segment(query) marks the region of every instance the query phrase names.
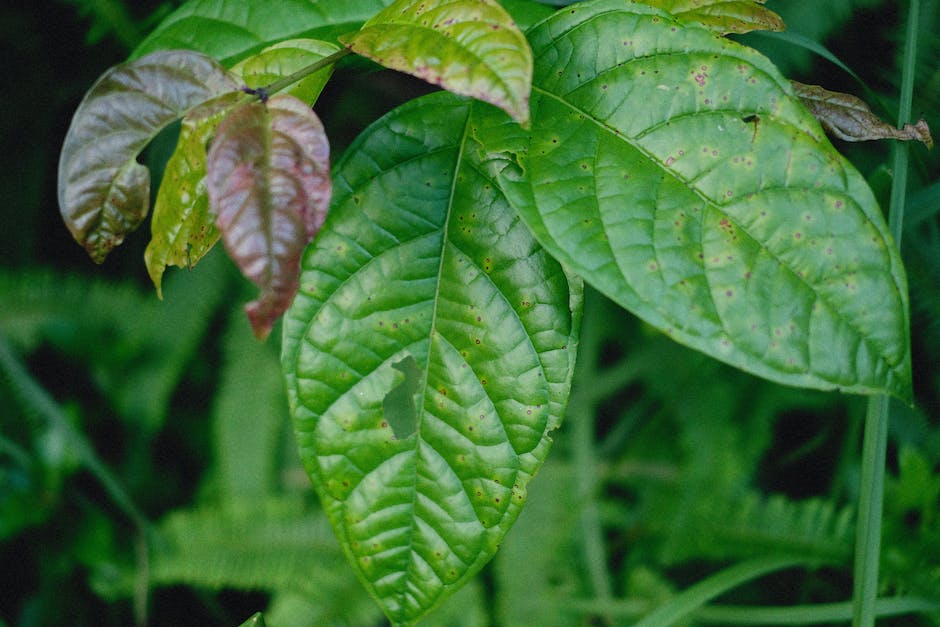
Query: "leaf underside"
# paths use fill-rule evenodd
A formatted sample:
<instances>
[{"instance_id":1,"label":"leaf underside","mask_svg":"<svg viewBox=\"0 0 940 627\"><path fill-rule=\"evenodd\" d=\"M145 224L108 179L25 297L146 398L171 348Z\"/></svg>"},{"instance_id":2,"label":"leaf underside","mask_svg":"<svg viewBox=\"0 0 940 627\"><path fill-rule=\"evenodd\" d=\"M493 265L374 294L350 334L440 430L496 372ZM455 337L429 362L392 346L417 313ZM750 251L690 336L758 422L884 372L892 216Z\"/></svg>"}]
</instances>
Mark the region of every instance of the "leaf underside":
<instances>
[{"instance_id":1,"label":"leaf underside","mask_svg":"<svg viewBox=\"0 0 940 627\"><path fill-rule=\"evenodd\" d=\"M290 303L296 291L301 252L323 224L332 194L329 175L329 147L322 124L310 108L292 95L276 95L265 103L254 101L237 108L220 123L207 157L206 187L222 239L229 254L245 276L260 287L259 299L247 304L246 309L256 335L263 339Z\"/></svg>"},{"instance_id":2,"label":"leaf underside","mask_svg":"<svg viewBox=\"0 0 940 627\"><path fill-rule=\"evenodd\" d=\"M90 89L77 109L64 142L60 157L58 177L58 199L62 215L73 236L98 263L132 231L137 228L149 210L149 171L135 160L137 155L159 131L205 101L236 88L236 84L216 61L197 52L172 50L159 52L110 68Z\"/></svg>"},{"instance_id":3,"label":"leaf underside","mask_svg":"<svg viewBox=\"0 0 940 627\"><path fill-rule=\"evenodd\" d=\"M530 133L506 131L483 139L494 157L503 159L498 180L544 247L608 296L681 343L763 377L786 384L863 393L887 392L908 400L911 386L906 282L901 261L872 194L862 177L831 147L820 128L770 62L756 52L642 5L606 1L578 3L557 13L528 33L536 59Z\"/></svg>"},{"instance_id":4,"label":"leaf underside","mask_svg":"<svg viewBox=\"0 0 940 627\"><path fill-rule=\"evenodd\" d=\"M529 117L528 105L533 63L531 52L524 36L503 8L493 0L446 0L430 3L419 0L400 0L366 22L360 31L342 40L355 52L389 68L408 73L458 94L473 97L501 108L520 123L526 124Z\"/></svg>"},{"instance_id":5,"label":"leaf underside","mask_svg":"<svg viewBox=\"0 0 940 627\"><path fill-rule=\"evenodd\" d=\"M551 441L548 433L559 425L570 384L581 298L580 286L537 243L485 173L472 134L478 120L507 118L493 108L439 92L402 106L364 132L337 167L334 199L327 225L305 254L300 290L285 318L282 358L300 453L346 553L362 581L395 624L411 622L462 585L489 560L523 505L528 481L544 459ZM400 405L391 421L391 400Z\"/></svg>"}]
</instances>

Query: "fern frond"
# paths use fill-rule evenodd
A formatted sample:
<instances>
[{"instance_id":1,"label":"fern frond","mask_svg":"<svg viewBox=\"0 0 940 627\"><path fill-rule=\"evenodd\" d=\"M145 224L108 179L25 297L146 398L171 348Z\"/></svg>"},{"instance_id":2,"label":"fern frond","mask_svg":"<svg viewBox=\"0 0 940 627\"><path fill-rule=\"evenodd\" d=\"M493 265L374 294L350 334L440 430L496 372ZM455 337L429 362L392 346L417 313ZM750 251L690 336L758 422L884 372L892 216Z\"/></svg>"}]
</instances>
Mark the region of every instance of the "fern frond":
<instances>
[{"instance_id":1,"label":"fern frond","mask_svg":"<svg viewBox=\"0 0 940 627\"><path fill-rule=\"evenodd\" d=\"M826 563L848 563L852 554L854 534L854 509L848 507L838 508L828 501L820 499L794 501L780 495L767 497L753 492L742 496L721 498L714 495L702 495L692 509L677 516L670 527L663 530L666 535L662 558L665 563L676 563L684 560L700 558L723 561L770 555L793 555L816 558Z\"/></svg>"},{"instance_id":2,"label":"fern frond","mask_svg":"<svg viewBox=\"0 0 940 627\"><path fill-rule=\"evenodd\" d=\"M285 391L277 353L270 343L260 343L255 339L245 316L240 310L232 314L223 342L223 363L219 386L213 402L212 417L217 483L223 501L238 498L263 498L275 488L282 436L289 422Z\"/></svg>"},{"instance_id":3,"label":"fern frond","mask_svg":"<svg viewBox=\"0 0 940 627\"><path fill-rule=\"evenodd\" d=\"M300 498L273 498L266 500L246 501L173 512L158 524L154 532L150 560L150 581L153 586L164 586L184 584L202 588L292 592L303 595L319 607L324 615L345 616L345 608L372 602L350 569L323 512L308 506ZM133 574L124 572L109 580L100 572L94 582L98 593L111 598L129 595Z\"/></svg>"}]
</instances>

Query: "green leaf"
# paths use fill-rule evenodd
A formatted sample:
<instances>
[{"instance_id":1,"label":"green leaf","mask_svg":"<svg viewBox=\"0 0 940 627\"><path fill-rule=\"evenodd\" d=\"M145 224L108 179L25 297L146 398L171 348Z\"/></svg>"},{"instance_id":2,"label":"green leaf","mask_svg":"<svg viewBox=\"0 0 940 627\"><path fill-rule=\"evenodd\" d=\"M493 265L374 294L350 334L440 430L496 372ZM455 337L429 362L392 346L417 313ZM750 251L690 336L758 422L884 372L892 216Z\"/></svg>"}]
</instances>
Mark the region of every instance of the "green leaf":
<instances>
[{"instance_id":1,"label":"green leaf","mask_svg":"<svg viewBox=\"0 0 940 627\"><path fill-rule=\"evenodd\" d=\"M246 310L256 336L266 338L274 323L289 305L297 288L300 256L305 246L317 233L325 218L331 195L329 172L329 146L322 124L310 108L291 95L278 95L264 103L256 101L243 105L228 115L218 128L207 158L206 184L210 201L226 250L245 276L261 288L260 297L247 305Z\"/></svg>"},{"instance_id":2,"label":"green leaf","mask_svg":"<svg viewBox=\"0 0 940 627\"><path fill-rule=\"evenodd\" d=\"M265 621L262 612L257 612L246 621L239 626L242 627L265 627Z\"/></svg>"},{"instance_id":3,"label":"green leaf","mask_svg":"<svg viewBox=\"0 0 940 627\"><path fill-rule=\"evenodd\" d=\"M292 39L268 47L256 55L248 58L233 66L232 72L242 77L248 87L255 88L265 87L276 80L290 75L340 50L339 46L326 42L309 39ZM311 105L316 101L320 93L332 75L334 66L330 65L302 79L284 91Z\"/></svg>"},{"instance_id":4,"label":"green leaf","mask_svg":"<svg viewBox=\"0 0 940 627\"><path fill-rule=\"evenodd\" d=\"M164 51L113 67L103 74L87 93L75 113L61 151L58 176L58 197L61 213L72 234L98 264L140 224L149 209L149 171L135 160L137 155L159 131L205 101L236 88L236 84L219 64L207 56L187 51Z\"/></svg>"},{"instance_id":5,"label":"green leaf","mask_svg":"<svg viewBox=\"0 0 940 627\"><path fill-rule=\"evenodd\" d=\"M767 0L640 0L645 4L667 11L683 21L700 24L711 30L724 34L732 33L740 34L758 30L782 31L786 28L781 17L763 6Z\"/></svg>"},{"instance_id":6,"label":"green leaf","mask_svg":"<svg viewBox=\"0 0 940 627\"><path fill-rule=\"evenodd\" d=\"M472 131L487 123L513 123L493 108L439 92L401 106L364 132L337 167L335 198L327 224L304 256L300 290L285 318L282 359L301 457L354 569L394 623L412 622L464 583L490 559L525 501L526 485L544 459L551 441L549 434L560 423L571 380L582 289L535 241L483 170ZM384 411L386 400L405 380L412 361L420 376L407 419L393 430Z\"/></svg>"},{"instance_id":7,"label":"green leaf","mask_svg":"<svg viewBox=\"0 0 940 627\"><path fill-rule=\"evenodd\" d=\"M530 27L553 13L555 9L552 7L535 0L500 0L500 3L503 7L510 15L520 29L524 31Z\"/></svg>"},{"instance_id":8,"label":"green leaf","mask_svg":"<svg viewBox=\"0 0 940 627\"><path fill-rule=\"evenodd\" d=\"M390 4L392 0L250 0L234 2L227 0L190 0L167 17L137 48L131 56L136 57L161 49L189 49L199 51L219 59L227 66L262 50L265 46L288 39L304 38L334 41L340 35L354 31L364 22Z\"/></svg>"},{"instance_id":9,"label":"green leaf","mask_svg":"<svg viewBox=\"0 0 940 627\"><path fill-rule=\"evenodd\" d=\"M420 0L397 0L393 5L366 22L360 31L341 40L352 50L384 66L413 75L458 94L474 97L502 108L514 119L522 124L527 124L529 117L529 100L532 72L532 54L524 35L520 32L504 9L493 0L443 0L431 3Z\"/></svg>"},{"instance_id":10,"label":"green leaf","mask_svg":"<svg viewBox=\"0 0 940 627\"><path fill-rule=\"evenodd\" d=\"M911 391L907 287L901 260L870 189L858 172L831 147L820 128L770 62L756 52L698 28L687 27L655 9L608 1L580 3L552 16L529 33L536 59L531 134L509 128L484 138L493 159L501 159L500 182L541 243L560 260L621 305L684 344L750 372L784 384L861 393L887 392L909 400Z\"/></svg>"},{"instance_id":11,"label":"green leaf","mask_svg":"<svg viewBox=\"0 0 940 627\"><path fill-rule=\"evenodd\" d=\"M219 231L215 224L215 217L210 211L205 185L206 147L212 138L219 123L246 94L239 92L230 92L201 105L185 116L176 148L167 163L155 204L151 224L152 237L144 253L145 264L159 296L162 300L162 278L167 265L191 268L215 245L219 237Z\"/></svg>"}]
</instances>

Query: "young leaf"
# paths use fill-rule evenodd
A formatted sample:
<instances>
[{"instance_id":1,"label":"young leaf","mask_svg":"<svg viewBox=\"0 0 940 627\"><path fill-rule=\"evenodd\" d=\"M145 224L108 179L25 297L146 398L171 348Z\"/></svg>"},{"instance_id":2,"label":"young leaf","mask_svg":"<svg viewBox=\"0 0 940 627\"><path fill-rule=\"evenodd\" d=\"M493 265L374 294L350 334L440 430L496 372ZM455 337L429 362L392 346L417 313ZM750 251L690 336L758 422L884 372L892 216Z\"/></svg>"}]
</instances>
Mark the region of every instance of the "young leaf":
<instances>
[{"instance_id":1,"label":"young leaf","mask_svg":"<svg viewBox=\"0 0 940 627\"><path fill-rule=\"evenodd\" d=\"M301 252L323 223L330 202L329 148L322 124L310 108L292 96L278 94L265 103L255 101L242 106L229 114L219 126L208 154L206 182L211 207L217 216L217 224L228 252L246 277L258 285L261 291L259 298L245 307L256 336L265 339L276 319L284 312L296 292Z\"/></svg>"},{"instance_id":2,"label":"young leaf","mask_svg":"<svg viewBox=\"0 0 940 627\"><path fill-rule=\"evenodd\" d=\"M135 160L137 155L158 132L196 106L237 86L221 66L209 57L189 51L164 51L113 67L100 77L84 97L73 118L60 155L58 178L58 199L62 216L76 241L83 245L95 262L101 263L109 252L140 224L149 209L149 171Z\"/></svg>"},{"instance_id":3,"label":"young leaf","mask_svg":"<svg viewBox=\"0 0 940 627\"><path fill-rule=\"evenodd\" d=\"M208 198L205 186L206 148L218 124L235 105L246 97L243 92L230 92L201 105L183 117L181 132L176 148L167 163L155 204L151 224L152 237L144 253L145 264L160 298L162 298L162 277L167 266L192 267L215 245L219 237L214 215L210 212Z\"/></svg>"},{"instance_id":4,"label":"young leaf","mask_svg":"<svg viewBox=\"0 0 940 627\"><path fill-rule=\"evenodd\" d=\"M790 81L796 93L828 132L841 140L853 142L883 139L915 140L923 142L929 150L934 145L927 122L922 119L914 125L905 124L903 128L899 129L883 121L874 114L866 103L857 97L849 94L831 91L819 86Z\"/></svg>"},{"instance_id":5,"label":"young leaf","mask_svg":"<svg viewBox=\"0 0 940 627\"><path fill-rule=\"evenodd\" d=\"M721 34L735 33L740 34L758 30L781 31L785 30L784 22L776 13L764 7L766 0L639 0L644 4L665 10L683 21L700 24Z\"/></svg>"},{"instance_id":6,"label":"young leaf","mask_svg":"<svg viewBox=\"0 0 940 627\"><path fill-rule=\"evenodd\" d=\"M365 23L359 32L341 39L353 51L387 67L411 74L455 93L473 97L500 107L521 124L527 124L529 117L528 106L532 72L532 55L526 39L503 8L493 0L443 0L431 3L420 0L397 0L394 4Z\"/></svg>"},{"instance_id":7,"label":"young leaf","mask_svg":"<svg viewBox=\"0 0 940 627\"><path fill-rule=\"evenodd\" d=\"M500 155L500 182L543 246L614 300L680 342L750 372L786 384L863 393L887 392L909 400L911 385L906 282L902 262L871 191L860 174L831 147L820 128L770 62L756 52L698 28L690 28L645 5L606 1L578 3L542 22L529 33L537 62L534 79L531 134L504 127L503 136L482 138L495 158Z\"/></svg>"},{"instance_id":8,"label":"young leaf","mask_svg":"<svg viewBox=\"0 0 940 627\"><path fill-rule=\"evenodd\" d=\"M334 41L340 35L354 31L364 22L390 4L393 0L321 0L316 2L291 0L190 0L171 13L138 47L131 56L136 57L161 49L189 49L199 51L219 59L228 66L259 51L265 46L288 39L304 38Z\"/></svg>"},{"instance_id":9,"label":"young leaf","mask_svg":"<svg viewBox=\"0 0 940 627\"><path fill-rule=\"evenodd\" d=\"M580 281L570 277L537 243L482 169L472 129L490 119L512 123L496 109L446 93L435 93L398 108L364 132L337 167L335 200L327 224L304 256L300 290L285 318L282 360L301 457L353 567L394 624L412 622L463 584L491 558L525 501L527 483L544 460L551 441L549 433L559 425L570 385L581 302ZM416 370L414 389L393 428L385 411L388 399Z\"/></svg>"},{"instance_id":10,"label":"young leaf","mask_svg":"<svg viewBox=\"0 0 940 627\"><path fill-rule=\"evenodd\" d=\"M257 55L247 58L233 67L232 72L242 77L249 88L259 88L268 85L276 80L290 75L338 51L339 47L333 44L317 40L307 39L293 39L267 47ZM312 106L332 74L334 66L330 65L302 79L284 91Z\"/></svg>"}]
</instances>

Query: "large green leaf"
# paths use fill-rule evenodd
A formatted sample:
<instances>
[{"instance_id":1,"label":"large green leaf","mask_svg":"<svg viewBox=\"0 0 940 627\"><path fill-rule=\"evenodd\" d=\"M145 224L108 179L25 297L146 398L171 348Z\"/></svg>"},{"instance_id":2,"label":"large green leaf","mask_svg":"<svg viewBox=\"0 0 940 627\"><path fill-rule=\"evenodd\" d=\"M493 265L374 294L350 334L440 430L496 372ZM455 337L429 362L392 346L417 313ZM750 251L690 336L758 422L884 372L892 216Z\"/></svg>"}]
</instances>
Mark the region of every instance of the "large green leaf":
<instances>
[{"instance_id":1,"label":"large green leaf","mask_svg":"<svg viewBox=\"0 0 940 627\"><path fill-rule=\"evenodd\" d=\"M58 199L62 216L76 241L83 245L94 260L100 263L145 217L149 208L150 177L147 168L136 161L137 155L161 130L203 102L238 87L225 70L210 57L190 51L161 51L111 68L89 89L74 115L61 151L58 175Z\"/></svg>"},{"instance_id":2,"label":"large green leaf","mask_svg":"<svg viewBox=\"0 0 940 627\"><path fill-rule=\"evenodd\" d=\"M532 54L524 36L504 9L493 0L442 0L431 3L420 0L397 0L394 4L366 22L360 31L342 39L353 51L387 67L411 74L458 94L471 96L500 107L520 123L527 124L529 117L528 105L532 74Z\"/></svg>"},{"instance_id":3,"label":"large green leaf","mask_svg":"<svg viewBox=\"0 0 940 627\"><path fill-rule=\"evenodd\" d=\"M532 107L532 131L528 135L505 125L485 139L493 156L502 158L500 181L543 246L616 301L682 343L761 376L787 384L864 393L885 391L909 400L911 386L906 281L901 261L872 193L859 173L832 148L818 125L769 61L754 51L639 4L605 1L576 4L554 15L529 33L536 60Z\"/></svg>"},{"instance_id":4,"label":"large green leaf","mask_svg":"<svg viewBox=\"0 0 940 627\"><path fill-rule=\"evenodd\" d=\"M138 47L131 56L136 57L160 49L188 49L200 51L219 59L228 66L260 50L266 46L286 39L305 38L333 41L340 35L354 31L364 22L390 4L393 0L241 0L234 2L227 0L191 0L169 15Z\"/></svg>"},{"instance_id":5,"label":"large green leaf","mask_svg":"<svg viewBox=\"0 0 940 627\"><path fill-rule=\"evenodd\" d=\"M551 441L548 433L559 425L570 384L581 299L580 281L571 278L537 243L482 169L472 130L492 119L510 122L494 108L439 92L404 105L370 127L351 148L335 173L335 199L326 225L304 256L300 290L285 318L282 359L301 457L318 491L339 538L360 578L395 623L411 622L460 586L492 556L525 501L526 485L544 459Z\"/></svg>"}]
</instances>

